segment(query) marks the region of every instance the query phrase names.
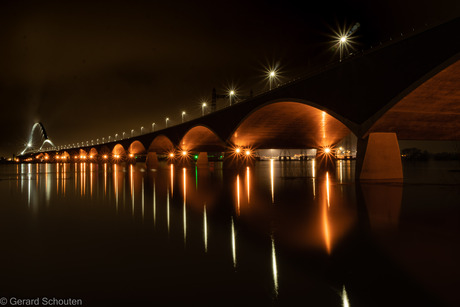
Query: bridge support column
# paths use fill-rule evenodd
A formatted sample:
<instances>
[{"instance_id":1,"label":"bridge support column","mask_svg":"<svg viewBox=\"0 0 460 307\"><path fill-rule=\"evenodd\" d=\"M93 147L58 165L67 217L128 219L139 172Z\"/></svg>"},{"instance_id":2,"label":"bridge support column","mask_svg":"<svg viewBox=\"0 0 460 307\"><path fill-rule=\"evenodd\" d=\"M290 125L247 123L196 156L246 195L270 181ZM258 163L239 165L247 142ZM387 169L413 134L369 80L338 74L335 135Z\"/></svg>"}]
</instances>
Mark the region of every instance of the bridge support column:
<instances>
[{"instance_id":1,"label":"bridge support column","mask_svg":"<svg viewBox=\"0 0 460 307\"><path fill-rule=\"evenodd\" d=\"M146 164L148 169L158 169L159 167L159 163L158 159L157 154L156 152L148 152L146 160Z\"/></svg>"},{"instance_id":2,"label":"bridge support column","mask_svg":"<svg viewBox=\"0 0 460 307\"><path fill-rule=\"evenodd\" d=\"M207 152L200 152L198 156L197 163L196 161L196 166L199 168L207 168L208 166L208 157Z\"/></svg>"},{"instance_id":3,"label":"bridge support column","mask_svg":"<svg viewBox=\"0 0 460 307\"><path fill-rule=\"evenodd\" d=\"M356 175L358 179L365 180L382 180L401 181L403 177L402 165L399 146L396 133L370 133L367 139L358 139L356 170Z\"/></svg>"}]
</instances>

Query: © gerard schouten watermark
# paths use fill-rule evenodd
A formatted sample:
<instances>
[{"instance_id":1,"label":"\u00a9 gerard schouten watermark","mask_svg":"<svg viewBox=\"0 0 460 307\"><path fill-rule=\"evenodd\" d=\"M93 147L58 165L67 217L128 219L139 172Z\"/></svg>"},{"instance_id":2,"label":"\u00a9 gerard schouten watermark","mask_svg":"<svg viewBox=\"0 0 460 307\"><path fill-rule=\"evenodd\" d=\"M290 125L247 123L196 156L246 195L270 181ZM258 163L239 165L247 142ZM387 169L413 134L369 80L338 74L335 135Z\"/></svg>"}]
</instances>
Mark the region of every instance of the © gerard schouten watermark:
<instances>
[{"instance_id":1,"label":"\u00a9 gerard schouten watermark","mask_svg":"<svg viewBox=\"0 0 460 307\"><path fill-rule=\"evenodd\" d=\"M83 300L78 298L66 298L44 297L29 298L7 297L0 297L0 306L83 306Z\"/></svg>"}]
</instances>

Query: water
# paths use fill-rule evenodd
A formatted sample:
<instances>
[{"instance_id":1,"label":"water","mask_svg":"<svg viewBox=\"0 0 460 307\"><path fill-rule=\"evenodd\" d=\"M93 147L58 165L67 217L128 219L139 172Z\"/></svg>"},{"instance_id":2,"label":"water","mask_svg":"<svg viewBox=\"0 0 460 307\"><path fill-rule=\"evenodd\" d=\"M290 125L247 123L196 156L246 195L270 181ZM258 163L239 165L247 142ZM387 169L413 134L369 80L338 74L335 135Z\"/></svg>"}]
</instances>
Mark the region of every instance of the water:
<instances>
[{"instance_id":1,"label":"water","mask_svg":"<svg viewBox=\"0 0 460 307\"><path fill-rule=\"evenodd\" d=\"M454 306L460 303L457 297L460 251L458 242L459 228L460 164L451 162L429 162L405 163L405 183L354 183L354 162L340 161L336 169L326 172L317 168L312 161L280 162L261 161L252 167L235 171L224 169L217 163L207 170L164 165L156 171L146 169L145 164L127 165L93 164L29 164L0 166L0 245L0 297L81 299L84 306L168 306L172 305L237 306Z\"/></svg>"}]
</instances>

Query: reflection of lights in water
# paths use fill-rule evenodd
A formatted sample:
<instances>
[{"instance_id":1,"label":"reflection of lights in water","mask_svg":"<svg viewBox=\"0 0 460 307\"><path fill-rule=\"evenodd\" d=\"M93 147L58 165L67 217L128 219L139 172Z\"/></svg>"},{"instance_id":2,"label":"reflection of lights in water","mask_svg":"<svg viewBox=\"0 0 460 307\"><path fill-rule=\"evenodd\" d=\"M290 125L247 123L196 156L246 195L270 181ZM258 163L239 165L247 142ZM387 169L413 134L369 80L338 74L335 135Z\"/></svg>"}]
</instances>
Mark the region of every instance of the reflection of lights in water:
<instances>
[{"instance_id":1,"label":"reflection of lights in water","mask_svg":"<svg viewBox=\"0 0 460 307\"><path fill-rule=\"evenodd\" d=\"M339 178L341 184L343 180L343 169L342 160L340 160L338 166L339 164Z\"/></svg>"},{"instance_id":2,"label":"reflection of lights in water","mask_svg":"<svg viewBox=\"0 0 460 307\"><path fill-rule=\"evenodd\" d=\"M316 198L316 185L315 187L316 180L315 175L315 171L316 163L314 158L312 161L312 176L313 192L313 197Z\"/></svg>"},{"instance_id":3,"label":"reflection of lights in water","mask_svg":"<svg viewBox=\"0 0 460 307\"><path fill-rule=\"evenodd\" d=\"M83 190L84 190L83 172L83 163L80 163L80 193L82 197L84 194Z\"/></svg>"},{"instance_id":4,"label":"reflection of lights in water","mask_svg":"<svg viewBox=\"0 0 460 307\"><path fill-rule=\"evenodd\" d=\"M142 176L142 193L141 197L142 209L142 219L144 222L144 214L145 206L144 191L144 179Z\"/></svg>"},{"instance_id":5,"label":"reflection of lights in water","mask_svg":"<svg viewBox=\"0 0 460 307\"><path fill-rule=\"evenodd\" d=\"M198 167L195 167L195 191L199 190L198 189Z\"/></svg>"},{"instance_id":6,"label":"reflection of lights in water","mask_svg":"<svg viewBox=\"0 0 460 307\"><path fill-rule=\"evenodd\" d=\"M345 285L343 285L342 296L342 307L350 307L350 306L347 294L345 287Z\"/></svg>"},{"instance_id":7,"label":"reflection of lights in water","mask_svg":"<svg viewBox=\"0 0 460 307\"><path fill-rule=\"evenodd\" d=\"M28 164L28 204L29 208L31 204L31 177L32 175L31 164Z\"/></svg>"},{"instance_id":8,"label":"reflection of lights in water","mask_svg":"<svg viewBox=\"0 0 460 307\"><path fill-rule=\"evenodd\" d=\"M272 203L274 203L274 160L272 159L270 159L270 171L271 187L271 191Z\"/></svg>"},{"instance_id":9,"label":"reflection of lights in water","mask_svg":"<svg viewBox=\"0 0 460 307\"><path fill-rule=\"evenodd\" d=\"M207 252L207 219L206 204L204 204L203 223L204 238L204 242L205 252Z\"/></svg>"},{"instance_id":10,"label":"reflection of lights in water","mask_svg":"<svg viewBox=\"0 0 460 307\"><path fill-rule=\"evenodd\" d=\"M104 163L104 195L106 195L107 191L107 163Z\"/></svg>"},{"instance_id":11,"label":"reflection of lights in water","mask_svg":"<svg viewBox=\"0 0 460 307\"><path fill-rule=\"evenodd\" d=\"M166 201L167 205L167 220L168 236L170 232L170 200L169 189L167 189L167 203Z\"/></svg>"},{"instance_id":12,"label":"reflection of lights in water","mask_svg":"<svg viewBox=\"0 0 460 307\"><path fill-rule=\"evenodd\" d=\"M153 180L153 218L154 226L156 226L156 192L155 177Z\"/></svg>"},{"instance_id":13,"label":"reflection of lights in water","mask_svg":"<svg viewBox=\"0 0 460 307\"><path fill-rule=\"evenodd\" d=\"M248 205L250 202L250 171L249 167L247 167L246 172L246 177L247 189Z\"/></svg>"},{"instance_id":14,"label":"reflection of lights in water","mask_svg":"<svg viewBox=\"0 0 460 307\"><path fill-rule=\"evenodd\" d=\"M184 234L184 246L186 243L186 168L183 168L183 224L184 230L183 228Z\"/></svg>"},{"instance_id":15,"label":"reflection of lights in water","mask_svg":"<svg viewBox=\"0 0 460 307\"><path fill-rule=\"evenodd\" d=\"M276 257L275 246L273 234L271 238L272 246L272 262L273 276L274 286L275 296L278 296L278 288L279 290L278 283L278 275Z\"/></svg>"},{"instance_id":16,"label":"reflection of lights in water","mask_svg":"<svg viewBox=\"0 0 460 307\"><path fill-rule=\"evenodd\" d=\"M330 233L328 217L329 199L329 186L328 173L326 173L326 200L324 203L322 213L323 224L325 241L326 247L328 254L330 254L331 250Z\"/></svg>"},{"instance_id":17,"label":"reflection of lights in water","mask_svg":"<svg viewBox=\"0 0 460 307\"><path fill-rule=\"evenodd\" d=\"M92 199L93 191L93 163L90 163L90 184L89 182L90 186L90 195ZM116 168L115 169L116 171ZM118 203L117 204L118 206Z\"/></svg>"},{"instance_id":18,"label":"reflection of lights in water","mask_svg":"<svg viewBox=\"0 0 460 307\"><path fill-rule=\"evenodd\" d=\"M118 213L118 187L117 170L117 166L115 163L114 168L114 185L115 193L116 205L116 209ZM91 167L92 169L92 165L91 163Z\"/></svg>"},{"instance_id":19,"label":"reflection of lights in water","mask_svg":"<svg viewBox=\"0 0 460 307\"><path fill-rule=\"evenodd\" d=\"M133 171L133 166L131 163L130 168L130 184L131 196L132 212L132 216L134 216L135 201L134 194L134 184L133 175L134 169Z\"/></svg>"},{"instance_id":20,"label":"reflection of lights in water","mask_svg":"<svg viewBox=\"0 0 460 307\"><path fill-rule=\"evenodd\" d=\"M326 174L326 184L327 200L327 205L329 209L330 206L330 187L329 180L328 171Z\"/></svg>"},{"instance_id":21,"label":"reflection of lights in water","mask_svg":"<svg viewBox=\"0 0 460 307\"><path fill-rule=\"evenodd\" d=\"M237 175L237 214L240 215L240 188L239 175Z\"/></svg>"},{"instance_id":22,"label":"reflection of lights in water","mask_svg":"<svg viewBox=\"0 0 460 307\"><path fill-rule=\"evenodd\" d=\"M49 205L51 190L51 176L48 176L48 163L45 163L45 185L46 197L46 201L47 205ZM59 187L59 183L58 181L57 189L57 193L58 193ZM58 163L57 165L57 173L58 171ZM59 179L60 178L56 179L59 180ZM58 173L57 176L58 178Z\"/></svg>"},{"instance_id":23,"label":"reflection of lights in water","mask_svg":"<svg viewBox=\"0 0 460 307\"><path fill-rule=\"evenodd\" d=\"M235 233L233 217L231 217L231 236L232 250L233 262L233 266L236 267L236 244Z\"/></svg>"},{"instance_id":24,"label":"reflection of lights in water","mask_svg":"<svg viewBox=\"0 0 460 307\"><path fill-rule=\"evenodd\" d=\"M172 163L170 166L170 180L171 192L171 196L173 196L174 182L174 166Z\"/></svg>"},{"instance_id":25,"label":"reflection of lights in water","mask_svg":"<svg viewBox=\"0 0 460 307\"><path fill-rule=\"evenodd\" d=\"M66 193L66 176L67 172L66 168L67 164L65 163L63 164L63 168L62 185L62 190L64 196Z\"/></svg>"},{"instance_id":26,"label":"reflection of lights in water","mask_svg":"<svg viewBox=\"0 0 460 307\"><path fill-rule=\"evenodd\" d=\"M76 162L74 165L74 175L75 191L75 195L77 192L77 188L78 182L77 178L78 180L77 173L78 165Z\"/></svg>"},{"instance_id":27,"label":"reflection of lights in water","mask_svg":"<svg viewBox=\"0 0 460 307\"><path fill-rule=\"evenodd\" d=\"M57 195L59 195L59 184L60 178L59 167L59 163L56 163L56 182L57 186L56 187ZM48 170L48 163L45 163L45 180L47 180ZM49 201L48 198L47 201Z\"/></svg>"}]
</instances>

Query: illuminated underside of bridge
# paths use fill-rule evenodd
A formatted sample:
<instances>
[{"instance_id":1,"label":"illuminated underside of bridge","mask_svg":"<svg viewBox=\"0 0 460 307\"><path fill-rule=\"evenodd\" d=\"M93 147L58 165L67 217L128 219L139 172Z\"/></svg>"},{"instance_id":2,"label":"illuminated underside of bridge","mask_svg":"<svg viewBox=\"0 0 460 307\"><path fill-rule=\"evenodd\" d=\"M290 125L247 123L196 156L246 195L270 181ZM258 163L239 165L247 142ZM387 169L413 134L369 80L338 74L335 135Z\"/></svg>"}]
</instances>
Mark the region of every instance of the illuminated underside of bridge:
<instances>
[{"instance_id":1,"label":"illuminated underside of bridge","mask_svg":"<svg viewBox=\"0 0 460 307\"><path fill-rule=\"evenodd\" d=\"M406 140L460 140L460 61L455 62L416 88L399 102L393 106L369 129L369 133L384 131L396 133L399 139Z\"/></svg>"}]
</instances>

